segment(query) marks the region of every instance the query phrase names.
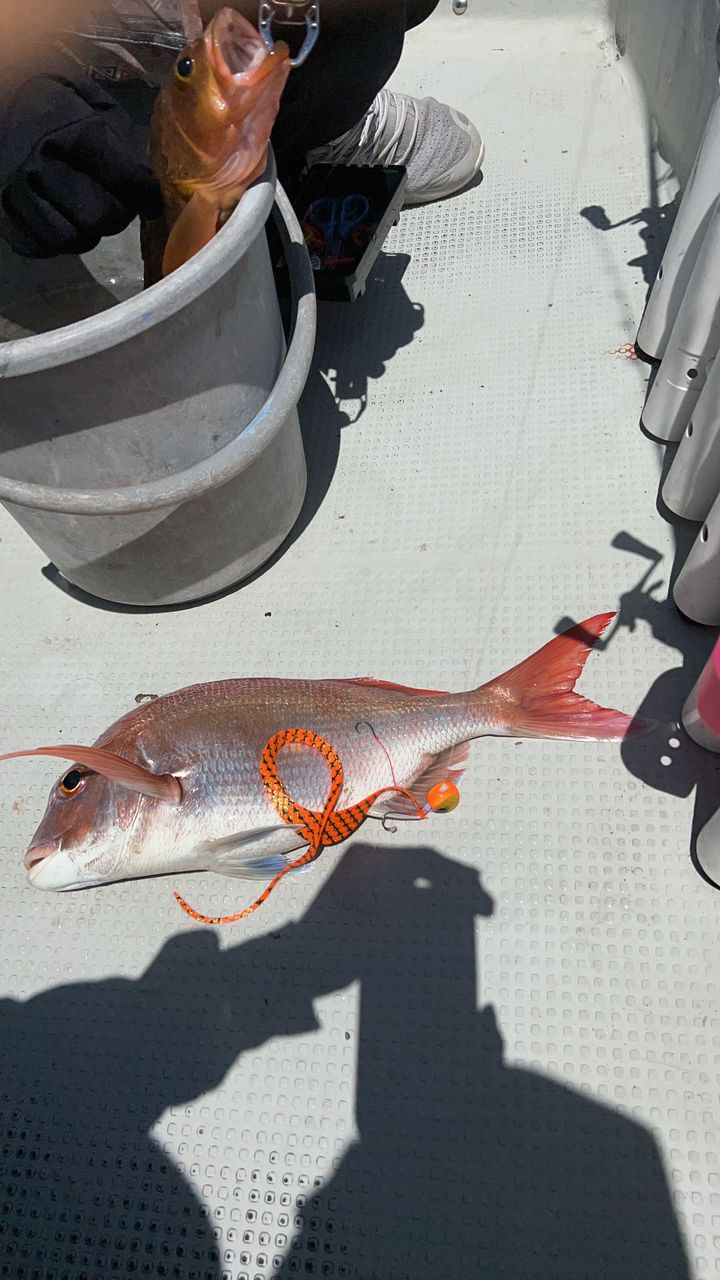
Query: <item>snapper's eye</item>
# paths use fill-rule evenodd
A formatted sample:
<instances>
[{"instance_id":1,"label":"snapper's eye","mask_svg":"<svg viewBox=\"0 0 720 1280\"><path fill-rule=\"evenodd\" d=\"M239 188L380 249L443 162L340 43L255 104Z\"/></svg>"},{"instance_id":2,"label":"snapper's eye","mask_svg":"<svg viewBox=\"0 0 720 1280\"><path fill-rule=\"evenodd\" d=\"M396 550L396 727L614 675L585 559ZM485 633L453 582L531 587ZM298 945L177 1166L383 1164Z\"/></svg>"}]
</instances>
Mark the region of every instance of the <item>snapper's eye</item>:
<instances>
[{"instance_id":1,"label":"snapper's eye","mask_svg":"<svg viewBox=\"0 0 720 1280\"><path fill-rule=\"evenodd\" d=\"M59 785L59 789L64 796L70 797L78 793L84 784L89 774L89 770L76 769L72 769L64 776Z\"/></svg>"},{"instance_id":2,"label":"snapper's eye","mask_svg":"<svg viewBox=\"0 0 720 1280\"><path fill-rule=\"evenodd\" d=\"M183 85L187 84L193 77L195 70L195 63L193 58L187 55L183 55L177 62L175 68L175 75L178 82Z\"/></svg>"}]
</instances>

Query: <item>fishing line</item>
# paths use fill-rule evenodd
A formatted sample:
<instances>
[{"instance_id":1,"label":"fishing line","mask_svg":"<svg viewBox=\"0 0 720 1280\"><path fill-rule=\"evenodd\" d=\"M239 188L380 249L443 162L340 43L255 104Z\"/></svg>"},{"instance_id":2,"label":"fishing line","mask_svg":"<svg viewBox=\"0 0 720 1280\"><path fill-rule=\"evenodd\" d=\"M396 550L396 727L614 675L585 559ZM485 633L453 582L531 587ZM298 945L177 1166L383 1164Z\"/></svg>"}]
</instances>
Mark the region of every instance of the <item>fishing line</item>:
<instances>
[{"instance_id":1,"label":"fishing line","mask_svg":"<svg viewBox=\"0 0 720 1280\"><path fill-rule=\"evenodd\" d=\"M369 813L367 818L379 821L386 832L393 834L397 834L397 827L392 825L393 822L412 822L424 820L427 815L421 811L418 804L419 813L415 815L394 814L389 812L383 815ZM389 750L373 726L369 721L358 721L355 727L359 734L364 727L368 729L384 754L390 770L394 789L400 790ZM414 803L418 803L413 796Z\"/></svg>"},{"instance_id":2,"label":"fishing line","mask_svg":"<svg viewBox=\"0 0 720 1280\"><path fill-rule=\"evenodd\" d=\"M393 763L388 749L377 733L373 725L368 721L359 721L356 725L356 730L359 734L363 728L367 728L383 752L387 761L390 770L393 786L398 787L397 778L394 769Z\"/></svg>"}]
</instances>

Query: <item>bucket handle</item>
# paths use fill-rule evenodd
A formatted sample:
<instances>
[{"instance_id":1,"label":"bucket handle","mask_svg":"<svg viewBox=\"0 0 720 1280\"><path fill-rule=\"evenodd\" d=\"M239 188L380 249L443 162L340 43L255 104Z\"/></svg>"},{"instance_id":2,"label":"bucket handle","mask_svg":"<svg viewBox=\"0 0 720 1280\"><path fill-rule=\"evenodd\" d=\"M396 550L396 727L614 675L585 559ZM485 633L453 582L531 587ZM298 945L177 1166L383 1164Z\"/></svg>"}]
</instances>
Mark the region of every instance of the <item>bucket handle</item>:
<instances>
[{"instance_id":1,"label":"bucket handle","mask_svg":"<svg viewBox=\"0 0 720 1280\"><path fill-rule=\"evenodd\" d=\"M289 270L293 309L293 330L282 367L274 386L263 406L244 430L218 452L173 475L135 484L99 490L75 490L23 482L0 476L0 501L37 510L76 515L120 516L177 506L201 496L235 478L259 457L298 402L308 376L315 343L317 311L313 274L302 231L284 189L278 184L275 198L276 220Z\"/></svg>"}]
</instances>

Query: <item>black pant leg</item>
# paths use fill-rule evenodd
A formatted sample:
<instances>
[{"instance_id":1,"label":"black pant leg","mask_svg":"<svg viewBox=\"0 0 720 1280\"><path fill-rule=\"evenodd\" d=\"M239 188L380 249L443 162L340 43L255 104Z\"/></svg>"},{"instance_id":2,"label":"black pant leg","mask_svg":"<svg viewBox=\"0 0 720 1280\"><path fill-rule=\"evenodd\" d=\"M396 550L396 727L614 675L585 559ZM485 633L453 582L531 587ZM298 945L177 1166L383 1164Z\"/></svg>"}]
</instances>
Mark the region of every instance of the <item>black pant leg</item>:
<instances>
[{"instance_id":1,"label":"black pant leg","mask_svg":"<svg viewBox=\"0 0 720 1280\"><path fill-rule=\"evenodd\" d=\"M286 177L301 169L305 153L340 136L360 120L397 66L402 52L406 30L425 20L437 5L438 0L389 0L381 18L364 14L359 0L358 13L340 22L323 26L317 46L306 63L291 73L273 135L273 144L281 175Z\"/></svg>"}]
</instances>

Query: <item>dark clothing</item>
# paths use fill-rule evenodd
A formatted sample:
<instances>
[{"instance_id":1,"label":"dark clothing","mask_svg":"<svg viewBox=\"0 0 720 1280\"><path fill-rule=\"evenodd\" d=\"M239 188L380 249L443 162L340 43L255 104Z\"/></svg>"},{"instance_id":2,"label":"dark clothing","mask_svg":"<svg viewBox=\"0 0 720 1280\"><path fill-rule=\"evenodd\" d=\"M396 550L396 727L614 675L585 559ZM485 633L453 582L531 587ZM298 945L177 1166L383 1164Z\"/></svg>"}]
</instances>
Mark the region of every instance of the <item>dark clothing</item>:
<instances>
[{"instance_id":1,"label":"dark clothing","mask_svg":"<svg viewBox=\"0 0 720 1280\"><path fill-rule=\"evenodd\" d=\"M281 171L287 165L295 167L306 151L329 142L343 134L360 120L397 67L402 53L406 31L424 21L437 6L439 0L408 0L404 3L388 4L381 19L364 15L359 0L357 15L339 25L325 27L313 54L304 65L293 72L285 92L273 135L273 145Z\"/></svg>"},{"instance_id":2,"label":"dark clothing","mask_svg":"<svg viewBox=\"0 0 720 1280\"><path fill-rule=\"evenodd\" d=\"M62 75L34 77L20 88L3 112L0 149L0 179L4 233L17 253L36 258L88 252L104 237L120 233L139 213L150 220L162 214L162 198L145 158L147 143L145 132L104 88L70 63Z\"/></svg>"},{"instance_id":3,"label":"dark clothing","mask_svg":"<svg viewBox=\"0 0 720 1280\"><path fill-rule=\"evenodd\" d=\"M69 46L70 57L64 58L59 74L37 76L20 88L0 112L0 230L16 252L35 258L90 251L103 236L117 234L139 214L148 217L158 216L160 195L147 167L147 138L119 103L143 96L145 117L156 85L168 72L184 39L177 23L178 5L156 0L139 10L136 0L114 0L118 26L104 29L106 41L85 30ZM306 63L291 73L272 138L281 179L291 182L302 167L305 153L340 136L360 120L399 63L406 31L429 17L439 0L394 0L380 18L364 16L360 0L356 15L323 26L318 44Z\"/></svg>"}]
</instances>

